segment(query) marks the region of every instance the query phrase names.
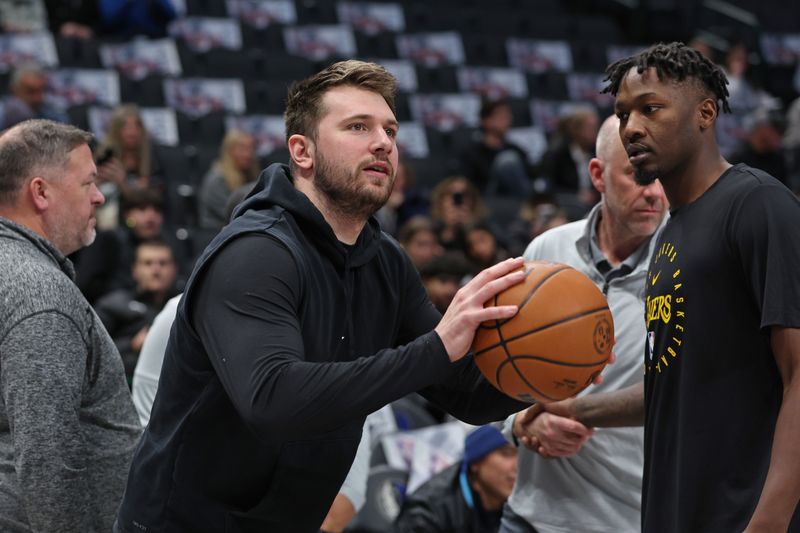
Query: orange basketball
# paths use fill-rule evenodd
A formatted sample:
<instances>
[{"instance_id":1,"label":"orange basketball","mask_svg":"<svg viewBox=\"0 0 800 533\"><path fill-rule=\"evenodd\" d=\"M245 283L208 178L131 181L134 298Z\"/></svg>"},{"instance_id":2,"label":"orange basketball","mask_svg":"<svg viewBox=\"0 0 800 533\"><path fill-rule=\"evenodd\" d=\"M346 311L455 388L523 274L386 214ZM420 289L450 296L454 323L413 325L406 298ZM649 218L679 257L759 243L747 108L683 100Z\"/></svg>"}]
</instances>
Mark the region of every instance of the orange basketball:
<instances>
[{"instance_id":1,"label":"orange basketball","mask_svg":"<svg viewBox=\"0 0 800 533\"><path fill-rule=\"evenodd\" d=\"M472 345L475 362L485 377L497 388L513 398L529 402L537 401L546 402L564 399L575 395L587 387L606 365L614 342L613 319L604 295L587 276L567 265L542 261L525 263L526 278L523 282L507 289L486 303L486 305L519 305L519 311L512 319L484 322L478 329Z\"/></svg>"}]
</instances>

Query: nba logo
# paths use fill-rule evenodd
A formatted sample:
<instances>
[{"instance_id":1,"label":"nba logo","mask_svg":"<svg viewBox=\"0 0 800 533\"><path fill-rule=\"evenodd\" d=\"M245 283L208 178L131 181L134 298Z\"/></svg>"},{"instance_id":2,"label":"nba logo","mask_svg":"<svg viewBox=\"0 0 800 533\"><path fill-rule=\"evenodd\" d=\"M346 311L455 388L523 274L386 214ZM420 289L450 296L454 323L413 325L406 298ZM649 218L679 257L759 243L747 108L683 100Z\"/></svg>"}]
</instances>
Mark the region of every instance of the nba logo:
<instances>
[{"instance_id":1,"label":"nba logo","mask_svg":"<svg viewBox=\"0 0 800 533\"><path fill-rule=\"evenodd\" d=\"M655 332L650 330L647 334L647 344L648 348L647 353L647 360L650 361L652 360L654 350L654 346Z\"/></svg>"}]
</instances>

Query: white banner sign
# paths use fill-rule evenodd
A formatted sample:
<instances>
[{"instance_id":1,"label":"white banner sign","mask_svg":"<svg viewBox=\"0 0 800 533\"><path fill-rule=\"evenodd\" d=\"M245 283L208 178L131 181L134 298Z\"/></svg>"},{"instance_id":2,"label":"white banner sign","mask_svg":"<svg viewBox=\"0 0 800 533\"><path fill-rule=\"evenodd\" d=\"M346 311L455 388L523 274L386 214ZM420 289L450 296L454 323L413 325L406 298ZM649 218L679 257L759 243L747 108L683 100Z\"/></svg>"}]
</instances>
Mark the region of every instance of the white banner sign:
<instances>
[{"instance_id":1,"label":"white banner sign","mask_svg":"<svg viewBox=\"0 0 800 533\"><path fill-rule=\"evenodd\" d=\"M161 39L157 40L137 40L122 44L111 44L101 45L100 54L103 64L107 68L115 68L124 75L132 79L139 80L153 74L172 76L180 76L182 72L179 56L174 41L170 39Z\"/></svg>"},{"instance_id":2,"label":"white banner sign","mask_svg":"<svg viewBox=\"0 0 800 533\"><path fill-rule=\"evenodd\" d=\"M192 117L199 117L211 112L224 110L233 113L243 113L246 109L243 83L240 79L225 79L189 78L188 79L164 80L164 94L167 105Z\"/></svg>"}]
</instances>

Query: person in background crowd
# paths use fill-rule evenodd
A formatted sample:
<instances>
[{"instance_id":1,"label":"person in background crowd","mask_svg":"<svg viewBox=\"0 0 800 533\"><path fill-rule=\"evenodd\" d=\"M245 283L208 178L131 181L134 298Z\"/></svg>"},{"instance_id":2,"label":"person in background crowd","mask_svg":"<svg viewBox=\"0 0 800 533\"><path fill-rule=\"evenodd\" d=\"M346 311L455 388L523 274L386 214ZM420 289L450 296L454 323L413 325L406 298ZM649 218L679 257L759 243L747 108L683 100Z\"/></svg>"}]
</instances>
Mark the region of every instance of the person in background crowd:
<instances>
[{"instance_id":1,"label":"person in background crowd","mask_svg":"<svg viewBox=\"0 0 800 533\"><path fill-rule=\"evenodd\" d=\"M48 84L47 74L40 66L33 64L24 64L15 68L12 74L9 86L11 94L4 99L1 111L0 123L3 130L20 122L34 118L47 119L59 122L67 122L66 114L50 106L46 101L46 95Z\"/></svg>"},{"instance_id":2,"label":"person in background crowd","mask_svg":"<svg viewBox=\"0 0 800 533\"><path fill-rule=\"evenodd\" d=\"M462 252L452 250L434 257L420 267L419 272L429 299L440 313L444 313L447 309L458 291L463 285L473 270L472 266Z\"/></svg>"},{"instance_id":3,"label":"person in background crowd","mask_svg":"<svg viewBox=\"0 0 800 533\"><path fill-rule=\"evenodd\" d=\"M736 150L730 155L729 160L733 163L742 163L765 171L786 185L790 183L786 157L783 147L783 134L786 128L786 121L782 110L771 110L762 108L754 111L747 116L744 123L746 134Z\"/></svg>"},{"instance_id":4,"label":"person in background crowd","mask_svg":"<svg viewBox=\"0 0 800 533\"><path fill-rule=\"evenodd\" d=\"M445 249L464 250L464 228L470 223L483 218L488 214L477 188L465 178L460 176L454 176L441 181L433 190L431 196L431 215L436 233L440 243Z\"/></svg>"},{"instance_id":5,"label":"person in background crowd","mask_svg":"<svg viewBox=\"0 0 800 533\"><path fill-rule=\"evenodd\" d=\"M415 216L408 221L400 230L398 239L405 252L411 260L415 267L419 270L435 257L442 255L444 253L444 249L439 242L435 232L433 223L428 217L422 216Z\"/></svg>"},{"instance_id":6,"label":"person in background crowd","mask_svg":"<svg viewBox=\"0 0 800 533\"><path fill-rule=\"evenodd\" d=\"M227 200L232 193L241 187L256 180L259 171L256 153L255 139L249 134L240 130L232 129L227 132L222 142L219 157L213 164L205 176L201 187L198 201L199 217L199 225L204 228L219 229L227 223L228 219L225 208Z\"/></svg>"},{"instance_id":7,"label":"person in background crowd","mask_svg":"<svg viewBox=\"0 0 800 533\"><path fill-rule=\"evenodd\" d=\"M142 242L153 240L165 241L171 248L178 267L179 277L178 286L184 280L188 262L185 249L175 237L164 229L163 201L159 192L148 189L132 190L123 200L122 209L124 225L114 230L98 232L96 242L74 256L77 274L76 282L89 301L93 303L101 296L119 288L132 289L136 286L131 274L138 245Z\"/></svg>"},{"instance_id":8,"label":"person in background crowd","mask_svg":"<svg viewBox=\"0 0 800 533\"><path fill-rule=\"evenodd\" d=\"M562 118L559 127L559 134L543 156L540 165L540 175L549 183L552 190L556 192L574 194L584 206L593 206L598 200L597 192L592 186L588 170L588 164L594 153L594 147L599 125L599 117L594 109L582 108Z\"/></svg>"},{"instance_id":9,"label":"person in background crowd","mask_svg":"<svg viewBox=\"0 0 800 533\"><path fill-rule=\"evenodd\" d=\"M465 440L463 460L435 475L411 494L407 495L393 528L393 533L494 533L498 531L502 509L514 486L517 470L517 449L507 442L498 429L488 425L479 427L468 434Z\"/></svg>"},{"instance_id":10,"label":"person in background crowd","mask_svg":"<svg viewBox=\"0 0 800 533\"><path fill-rule=\"evenodd\" d=\"M152 189L163 195L165 185L160 164L155 157L149 135L144 125L138 107L133 104L124 104L115 109L108 123L105 137L96 149L95 156L98 169L98 176L101 190L107 198L107 204L98 214L98 227L103 230L116 228L119 222L119 213L121 200L134 190Z\"/></svg>"},{"instance_id":11,"label":"person in background crowd","mask_svg":"<svg viewBox=\"0 0 800 533\"><path fill-rule=\"evenodd\" d=\"M157 240L147 240L139 243L136 249L134 263L132 269L132 278L135 284L134 289L120 288L100 298L94 306L95 310L117 346L125 367L126 376L130 383L145 338L153 320L169 298L175 294L175 285L177 270L172 250L165 242Z\"/></svg>"},{"instance_id":12,"label":"person in background crowd","mask_svg":"<svg viewBox=\"0 0 800 533\"><path fill-rule=\"evenodd\" d=\"M532 172L525 151L506 137L512 125L513 117L511 108L507 100L502 99L496 100L484 99L479 112L480 126L475 139L460 154L461 172L478 190L483 196L502 195L525 197L531 192Z\"/></svg>"},{"instance_id":13,"label":"person in background crowd","mask_svg":"<svg viewBox=\"0 0 800 533\"><path fill-rule=\"evenodd\" d=\"M469 224L465 229L465 253L467 258L473 263L475 268L479 271L489 267L509 257L508 253L502 245L498 242L497 231L486 219L482 219Z\"/></svg>"}]
</instances>

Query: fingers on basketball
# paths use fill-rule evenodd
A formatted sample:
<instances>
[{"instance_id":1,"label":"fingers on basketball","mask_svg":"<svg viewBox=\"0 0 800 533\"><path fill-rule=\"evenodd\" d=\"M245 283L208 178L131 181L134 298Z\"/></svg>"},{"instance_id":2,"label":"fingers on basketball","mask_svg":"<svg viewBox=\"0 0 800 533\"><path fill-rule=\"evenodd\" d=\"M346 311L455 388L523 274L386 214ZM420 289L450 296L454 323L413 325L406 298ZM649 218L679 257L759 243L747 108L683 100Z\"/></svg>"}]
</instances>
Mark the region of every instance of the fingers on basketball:
<instances>
[{"instance_id":1,"label":"fingers on basketball","mask_svg":"<svg viewBox=\"0 0 800 533\"><path fill-rule=\"evenodd\" d=\"M614 340L613 320L604 295L588 277L567 265L547 262L530 262L525 265L526 276L523 282L509 286L487 301L486 306L517 305L520 310L511 318L485 321L478 327L472 346L476 363L488 381L509 396L527 402L552 402L573 396L596 380L609 360Z\"/></svg>"}]
</instances>

